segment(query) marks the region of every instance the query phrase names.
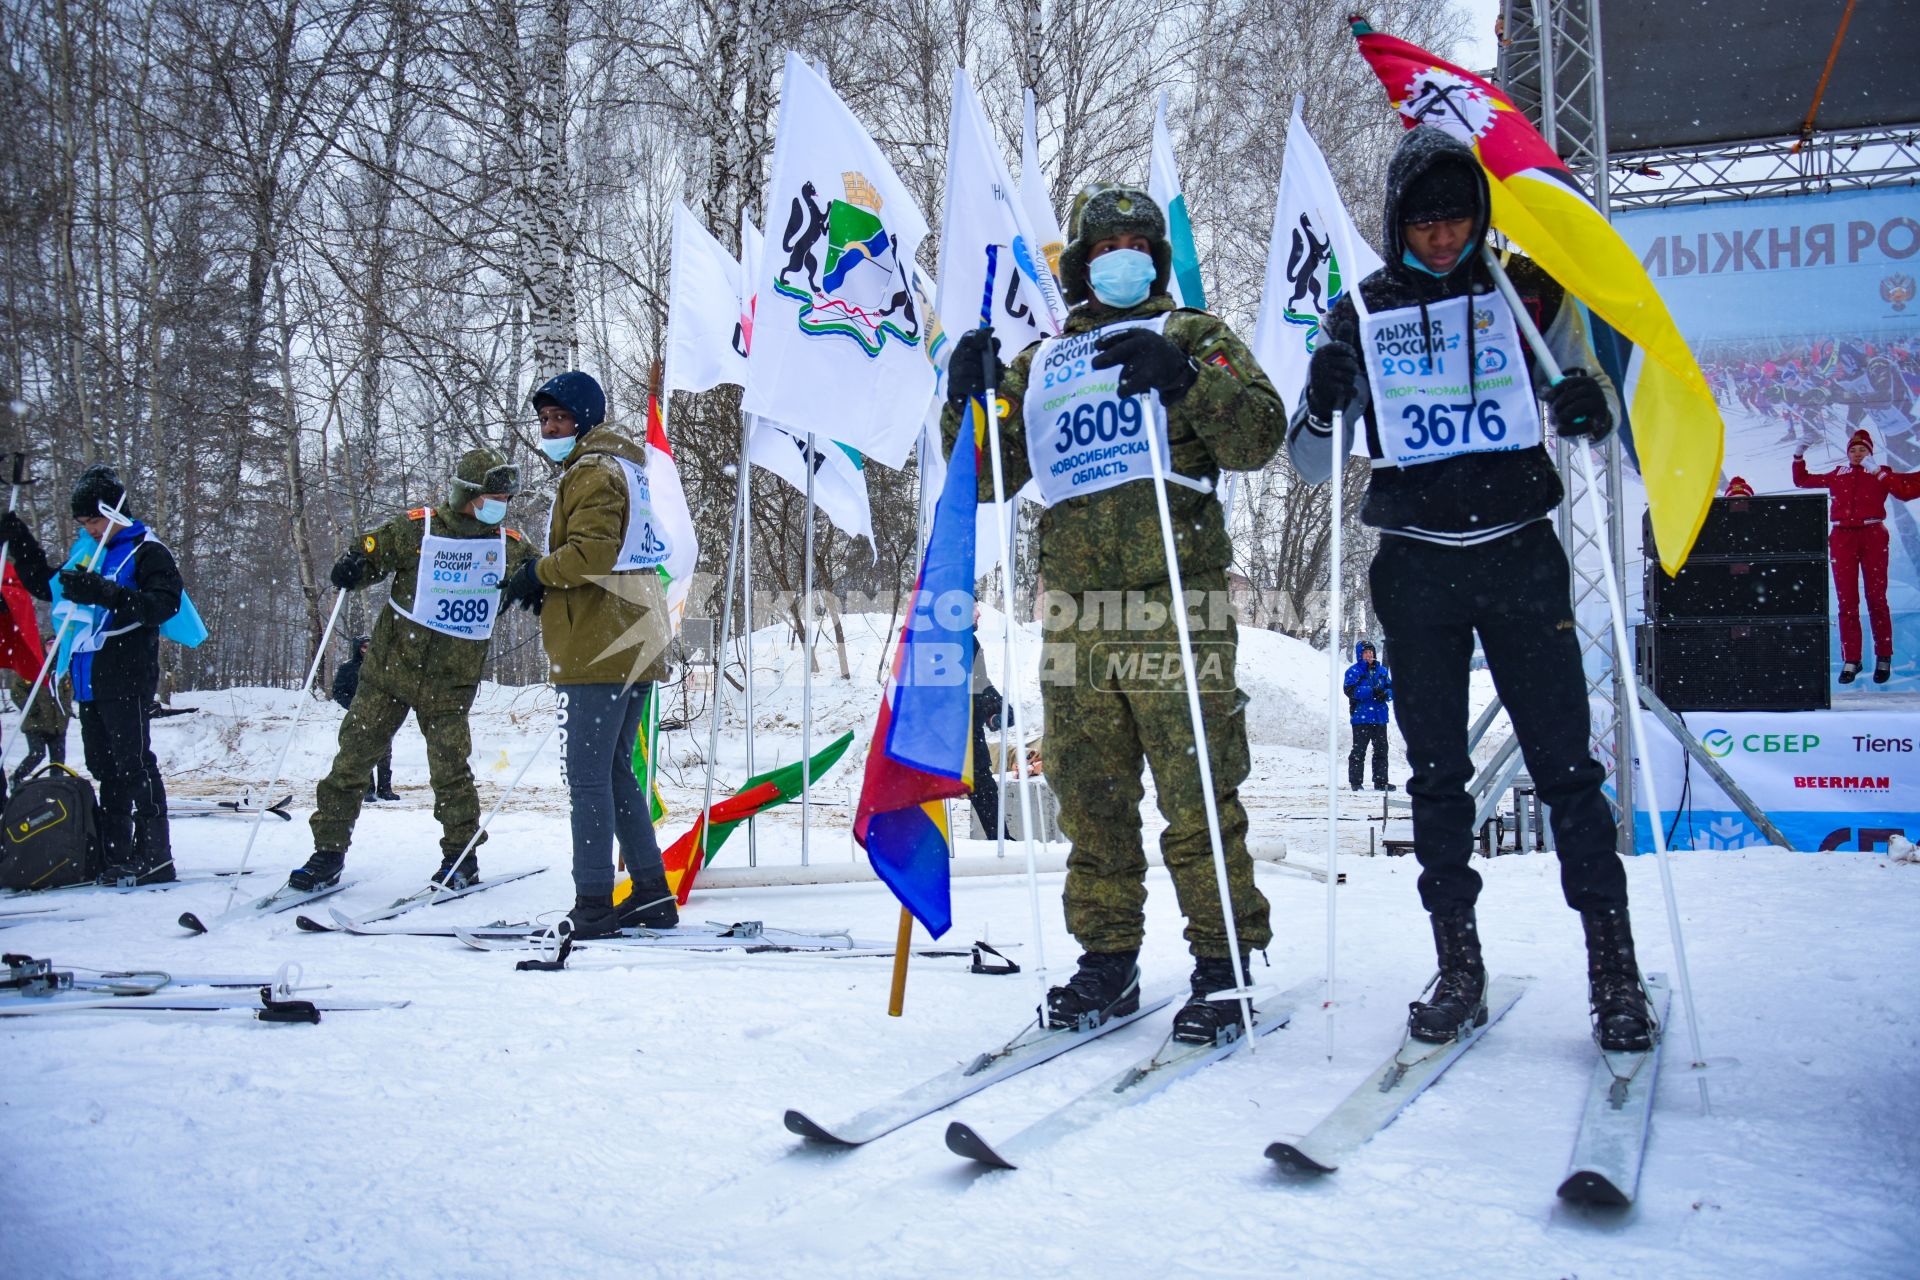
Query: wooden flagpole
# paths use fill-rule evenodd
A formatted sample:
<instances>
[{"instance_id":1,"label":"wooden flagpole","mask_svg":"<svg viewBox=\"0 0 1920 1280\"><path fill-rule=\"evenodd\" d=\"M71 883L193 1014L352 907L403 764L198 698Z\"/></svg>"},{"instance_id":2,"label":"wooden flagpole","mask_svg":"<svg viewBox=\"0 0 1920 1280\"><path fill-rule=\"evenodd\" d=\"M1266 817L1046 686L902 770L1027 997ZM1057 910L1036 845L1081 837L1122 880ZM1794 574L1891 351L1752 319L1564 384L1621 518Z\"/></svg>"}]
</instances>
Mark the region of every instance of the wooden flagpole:
<instances>
[{"instance_id":1,"label":"wooden flagpole","mask_svg":"<svg viewBox=\"0 0 1920 1280\"><path fill-rule=\"evenodd\" d=\"M888 1016L897 1017L903 1014L904 996L914 920L910 911L905 906L901 907L888 1010Z\"/></svg>"}]
</instances>

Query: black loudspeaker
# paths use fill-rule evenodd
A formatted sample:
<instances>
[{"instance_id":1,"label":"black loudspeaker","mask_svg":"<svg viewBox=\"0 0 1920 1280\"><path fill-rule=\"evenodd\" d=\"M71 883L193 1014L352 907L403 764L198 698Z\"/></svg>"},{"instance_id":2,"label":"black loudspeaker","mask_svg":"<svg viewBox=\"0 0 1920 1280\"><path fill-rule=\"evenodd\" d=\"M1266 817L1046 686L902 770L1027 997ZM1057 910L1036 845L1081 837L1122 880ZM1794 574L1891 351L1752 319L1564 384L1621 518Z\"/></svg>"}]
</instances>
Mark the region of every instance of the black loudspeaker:
<instances>
[{"instance_id":1,"label":"black loudspeaker","mask_svg":"<svg viewBox=\"0 0 1920 1280\"><path fill-rule=\"evenodd\" d=\"M1653 622L1640 629L1642 678L1671 710L1782 711L1827 710L1831 704L1828 621L1824 618L1802 620Z\"/></svg>"},{"instance_id":2,"label":"black loudspeaker","mask_svg":"<svg viewBox=\"0 0 1920 1280\"><path fill-rule=\"evenodd\" d=\"M1647 622L1639 634L1641 676L1670 709L1782 711L1828 709L1831 697L1826 493L1715 499L1685 567L1669 578L1655 556L1649 521L1642 542L1647 555L1644 599Z\"/></svg>"},{"instance_id":3,"label":"black loudspeaker","mask_svg":"<svg viewBox=\"0 0 1920 1280\"><path fill-rule=\"evenodd\" d=\"M1713 498L1707 515L1689 559L1725 557L1739 559L1773 556L1825 558L1828 527L1828 495L1820 490L1799 494L1743 498ZM1649 516L1643 523L1643 545L1652 561L1653 535Z\"/></svg>"},{"instance_id":4,"label":"black loudspeaker","mask_svg":"<svg viewBox=\"0 0 1920 1280\"><path fill-rule=\"evenodd\" d=\"M1695 621L1729 619L1825 617L1828 594L1829 567L1826 558L1716 559L1695 554L1676 577L1669 578L1657 562L1649 562L1645 584L1645 610L1649 620Z\"/></svg>"}]
</instances>

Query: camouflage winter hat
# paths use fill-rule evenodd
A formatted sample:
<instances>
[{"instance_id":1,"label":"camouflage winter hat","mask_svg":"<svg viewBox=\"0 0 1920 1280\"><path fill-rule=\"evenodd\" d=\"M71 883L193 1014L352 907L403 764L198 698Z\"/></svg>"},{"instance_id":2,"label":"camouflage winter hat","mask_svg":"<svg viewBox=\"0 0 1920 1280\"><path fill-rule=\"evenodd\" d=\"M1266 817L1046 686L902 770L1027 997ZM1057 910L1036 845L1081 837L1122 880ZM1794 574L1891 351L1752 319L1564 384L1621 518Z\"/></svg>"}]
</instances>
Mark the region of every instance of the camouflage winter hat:
<instances>
[{"instance_id":1,"label":"camouflage winter hat","mask_svg":"<svg viewBox=\"0 0 1920 1280\"><path fill-rule=\"evenodd\" d=\"M1070 211L1067 244L1061 256L1059 269L1063 294L1070 304L1094 300L1087 275L1090 250L1097 241L1123 234L1135 234L1149 240L1156 273L1151 294L1165 294L1171 271L1171 249L1164 212L1150 194L1136 187L1097 182L1083 189L1075 198Z\"/></svg>"},{"instance_id":2,"label":"camouflage winter hat","mask_svg":"<svg viewBox=\"0 0 1920 1280\"><path fill-rule=\"evenodd\" d=\"M450 482L449 494L451 506L458 511L482 494L504 494L510 496L518 493L520 488L520 473L518 467L510 463L500 450L489 447L471 449L461 457L457 464Z\"/></svg>"}]
</instances>

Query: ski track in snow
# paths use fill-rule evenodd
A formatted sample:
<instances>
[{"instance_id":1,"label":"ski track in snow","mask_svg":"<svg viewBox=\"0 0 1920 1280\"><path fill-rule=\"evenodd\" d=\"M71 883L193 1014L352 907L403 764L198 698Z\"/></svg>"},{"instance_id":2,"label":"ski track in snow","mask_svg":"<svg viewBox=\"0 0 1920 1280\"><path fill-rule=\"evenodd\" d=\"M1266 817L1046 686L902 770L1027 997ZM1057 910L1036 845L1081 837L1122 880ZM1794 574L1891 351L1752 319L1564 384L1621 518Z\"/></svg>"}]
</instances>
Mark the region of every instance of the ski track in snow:
<instances>
[{"instance_id":1,"label":"ski track in snow","mask_svg":"<svg viewBox=\"0 0 1920 1280\"><path fill-rule=\"evenodd\" d=\"M289 959L336 995L411 999L404 1010L328 1014L320 1026L265 1026L240 1015L71 1014L0 1023L0 1115L9 1157L0 1187L0 1276L512 1276L589 1271L646 1276L1380 1276L1914 1276L1920 1241L1912 1188L1919 1171L1920 869L1865 854L1681 853L1673 860L1708 1055L1742 1064L1710 1076L1714 1114L1701 1116L1677 994L1640 1199L1626 1215L1581 1213L1556 1201L1591 1064L1580 931L1548 854L1482 860L1481 928L1491 968L1536 980L1514 1011L1377 1139L1318 1184L1283 1178L1261 1154L1268 1140L1305 1131L1390 1049L1433 960L1411 859L1364 857L1367 822L1343 822L1337 1018L1310 1007L1258 1045L1043 1151L1018 1172L975 1173L941 1142L950 1117L1003 1138L1149 1051L1168 1028L1164 1013L849 1153L813 1152L780 1125L785 1107L839 1120L1011 1036L1035 1004L1034 978L971 976L964 959L915 959L903 1019L886 1018L887 960L578 951L569 973L515 973L516 953L473 953L450 939L301 935L290 913L191 939L173 921L223 906L224 887L65 897L84 921L7 929L4 948L78 966L268 973ZM1256 713L1252 840L1289 841L1295 862L1324 865L1324 703L1325 657L1288 640L1269 647L1249 691L1282 710ZM553 865L548 873L402 920L477 923L560 910L570 903L564 797L548 758L482 850L483 870ZM157 723L155 744L178 791L224 794L276 756L292 694L247 690L194 697L203 713ZM421 744L409 723L395 763L405 802L365 813L348 866L364 883L330 902L355 915L412 889L437 861ZM870 884L698 892L685 917L893 935L897 905ZM1260 979L1279 989L1324 971L1324 885L1262 864L1278 935ZM304 819L340 713L316 704L289 766L297 821L263 825L247 890L262 894L310 851ZM547 727L536 692L487 688L477 713L475 763L486 801ZM956 879L954 941L988 936L1031 970L1025 883L998 877ZM827 668L816 740L871 723L878 636L856 643L851 686ZM1168 879L1149 873L1147 986L1183 981L1189 966ZM174 843L186 870L237 863L248 824L230 817L177 821ZM1642 966L1673 972L1656 867L1647 857L1629 863ZM669 837L696 806L704 721L669 741ZM821 787L813 859L845 861L849 761ZM762 769L798 752L797 690L781 684L762 706ZM1046 955L1056 971L1072 964L1055 874L1042 876ZM760 862L798 861L797 809L762 823ZM743 777L737 729L721 749L722 774ZM743 834L720 857L744 865Z\"/></svg>"}]
</instances>

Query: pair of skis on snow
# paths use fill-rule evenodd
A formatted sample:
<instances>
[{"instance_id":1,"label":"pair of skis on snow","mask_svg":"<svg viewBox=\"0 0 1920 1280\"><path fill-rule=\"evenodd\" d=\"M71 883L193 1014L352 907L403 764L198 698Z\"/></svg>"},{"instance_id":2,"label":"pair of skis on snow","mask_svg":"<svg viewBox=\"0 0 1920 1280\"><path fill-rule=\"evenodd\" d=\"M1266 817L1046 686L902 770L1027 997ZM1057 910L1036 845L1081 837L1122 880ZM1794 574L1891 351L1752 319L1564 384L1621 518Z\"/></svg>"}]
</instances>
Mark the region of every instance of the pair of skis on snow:
<instances>
[{"instance_id":1,"label":"pair of skis on snow","mask_svg":"<svg viewBox=\"0 0 1920 1280\"><path fill-rule=\"evenodd\" d=\"M1496 1024L1525 992L1525 981L1500 977L1490 985L1487 1021L1443 1046L1406 1040L1305 1136L1269 1144L1265 1153L1281 1167L1310 1178L1330 1173L1385 1127ZM1629 1205L1636 1195L1658 1072L1660 1041L1645 1053L1603 1053L1595 1066L1569 1169L1557 1193L1572 1202L1608 1206ZM787 1129L815 1143L857 1147L1139 1020L1170 1004L1175 992L1143 1000L1139 1011L1089 1030L1044 1030L1034 1023L1010 1042L840 1123L824 1124L795 1109L784 1113ZM950 1122L944 1138L950 1151L993 1169L1014 1169L1040 1149L1162 1089L1231 1053L1239 1045L1187 1046L1167 1040L1153 1054L1090 1089L1015 1135L996 1143L962 1120ZM1311 981L1284 992L1270 1009L1257 1011L1253 1035L1263 1036L1288 1024L1293 1009L1311 1000L1319 984ZM1651 975L1646 982L1659 1020L1663 1024L1671 993L1662 975Z\"/></svg>"},{"instance_id":2,"label":"pair of skis on snow","mask_svg":"<svg viewBox=\"0 0 1920 1280\"><path fill-rule=\"evenodd\" d=\"M168 1013L249 1010L262 1022L318 1023L322 1011L358 1011L406 1007L408 1001L342 999L337 997L299 998L324 987L300 987L296 966L284 966L277 976L172 974L160 971L61 971L51 961L18 955L5 956L7 977L0 981L0 1018L17 1018L69 1012L136 1011Z\"/></svg>"},{"instance_id":3,"label":"pair of skis on snow","mask_svg":"<svg viewBox=\"0 0 1920 1280\"><path fill-rule=\"evenodd\" d=\"M357 881L342 879L323 888L303 891L286 884L264 896L236 906L209 921L204 921L193 912L185 912L179 918L179 924L193 934L205 934L235 922L277 914L337 894L354 885ZM488 890L542 872L542 868L498 875L458 889L450 889L434 882L354 921L357 926L390 919L420 907L436 905ZM329 928L309 921L301 926L310 931L328 932Z\"/></svg>"}]
</instances>

